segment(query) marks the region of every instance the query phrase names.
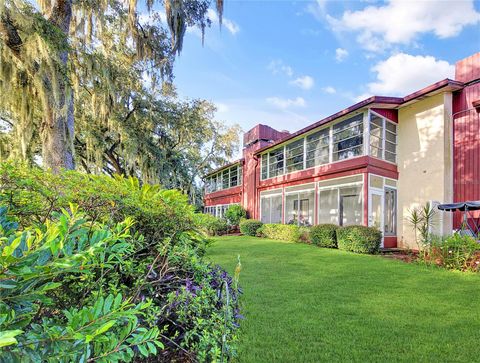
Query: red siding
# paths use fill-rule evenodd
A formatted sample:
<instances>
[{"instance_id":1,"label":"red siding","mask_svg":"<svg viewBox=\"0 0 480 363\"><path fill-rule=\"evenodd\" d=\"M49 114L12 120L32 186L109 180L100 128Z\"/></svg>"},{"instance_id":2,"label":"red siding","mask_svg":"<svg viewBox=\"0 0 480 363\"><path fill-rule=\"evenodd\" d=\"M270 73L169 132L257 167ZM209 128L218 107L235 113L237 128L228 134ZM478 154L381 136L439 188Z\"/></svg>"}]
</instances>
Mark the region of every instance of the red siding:
<instances>
[{"instance_id":1,"label":"red siding","mask_svg":"<svg viewBox=\"0 0 480 363\"><path fill-rule=\"evenodd\" d=\"M386 118L397 123L398 123L398 110L396 109L388 109L372 108L372 112L373 111Z\"/></svg>"},{"instance_id":2,"label":"red siding","mask_svg":"<svg viewBox=\"0 0 480 363\"><path fill-rule=\"evenodd\" d=\"M462 90L454 93L453 102L454 136L454 201L480 200L480 114L476 112L472 105L473 101L480 99L480 82L466 87ZM468 82L480 77L480 53L458 63L457 62L456 79ZM454 228L460 227L461 221L461 213L456 213L454 220Z\"/></svg>"}]
</instances>

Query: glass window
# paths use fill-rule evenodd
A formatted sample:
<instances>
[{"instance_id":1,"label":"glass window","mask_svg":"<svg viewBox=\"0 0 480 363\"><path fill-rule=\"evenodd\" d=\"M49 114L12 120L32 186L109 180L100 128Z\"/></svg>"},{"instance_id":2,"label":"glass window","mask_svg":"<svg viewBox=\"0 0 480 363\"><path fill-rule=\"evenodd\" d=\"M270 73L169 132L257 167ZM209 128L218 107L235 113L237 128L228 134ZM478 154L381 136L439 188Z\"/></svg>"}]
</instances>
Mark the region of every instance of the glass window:
<instances>
[{"instance_id":1,"label":"glass window","mask_svg":"<svg viewBox=\"0 0 480 363\"><path fill-rule=\"evenodd\" d=\"M228 189L230 186L230 180L229 173L230 169L227 169L222 172L222 189Z\"/></svg>"},{"instance_id":2,"label":"glass window","mask_svg":"<svg viewBox=\"0 0 480 363\"><path fill-rule=\"evenodd\" d=\"M314 190L290 194L286 195L285 202L286 224L294 224L302 226L309 226L313 225L314 221Z\"/></svg>"},{"instance_id":3,"label":"glass window","mask_svg":"<svg viewBox=\"0 0 480 363\"><path fill-rule=\"evenodd\" d=\"M371 113L370 122L370 155L378 158L382 158L383 152L383 119Z\"/></svg>"},{"instance_id":4,"label":"glass window","mask_svg":"<svg viewBox=\"0 0 480 363\"><path fill-rule=\"evenodd\" d=\"M237 166L235 166L230 169L230 187L234 187L238 185L239 185L238 174L239 167Z\"/></svg>"},{"instance_id":5,"label":"glass window","mask_svg":"<svg viewBox=\"0 0 480 363\"><path fill-rule=\"evenodd\" d=\"M321 190L319 194L319 211L318 222L321 224L338 224L338 189L329 189L325 190Z\"/></svg>"},{"instance_id":6,"label":"glass window","mask_svg":"<svg viewBox=\"0 0 480 363\"><path fill-rule=\"evenodd\" d=\"M340 225L344 226L351 225L357 225L362 224L363 207L362 202L362 186L354 186L352 187L341 187L339 193L340 191L340 217L341 215Z\"/></svg>"},{"instance_id":7,"label":"glass window","mask_svg":"<svg viewBox=\"0 0 480 363\"><path fill-rule=\"evenodd\" d=\"M320 165L325 164L329 162L329 133L330 129L329 128L322 130L308 136L306 142L306 167L309 168Z\"/></svg>"},{"instance_id":8,"label":"glass window","mask_svg":"<svg viewBox=\"0 0 480 363\"><path fill-rule=\"evenodd\" d=\"M364 154L363 153L363 113L336 124L333 127L333 161L343 160Z\"/></svg>"},{"instance_id":9,"label":"glass window","mask_svg":"<svg viewBox=\"0 0 480 363\"><path fill-rule=\"evenodd\" d=\"M269 153L269 178L275 177L284 173L284 150L285 149L281 148L276 150Z\"/></svg>"},{"instance_id":10,"label":"glass window","mask_svg":"<svg viewBox=\"0 0 480 363\"><path fill-rule=\"evenodd\" d=\"M263 223L282 223L282 195L275 195L262 197L260 199L261 218L260 218Z\"/></svg>"},{"instance_id":11,"label":"glass window","mask_svg":"<svg viewBox=\"0 0 480 363\"><path fill-rule=\"evenodd\" d=\"M291 143L286 146L286 162L287 172L291 172L304 169L303 163L304 159L304 138L303 138Z\"/></svg>"},{"instance_id":12,"label":"glass window","mask_svg":"<svg viewBox=\"0 0 480 363\"><path fill-rule=\"evenodd\" d=\"M396 236L396 189L385 188L385 208L384 225L385 223L384 230L384 234L388 236Z\"/></svg>"},{"instance_id":13,"label":"glass window","mask_svg":"<svg viewBox=\"0 0 480 363\"><path fill-rule=\"evenodd\" d=\"M242 185L243 181L243 166L241 163L238 167L238 185Z\"/></svg>"},{"instance_id":14,"label":"glass window","mask_svg":"<svg viewBox=\"0 0 480 363\"><path fill-rule=\"evenodd\" d=\"M268 154L263 154L261 157L261 179L263 180L268 178Z\"/></svg>"},{"instance_id":15,"label":"glass window","mask_svg":"<svg viewBox=\"0 0 480 363\"><path fill-rule=\"evenodd\" d=\"M370 119L370 155L379 158L392 162L396 162L397 129L397 125L394 123L371 112Z\"/></svg>"}]
</instances>

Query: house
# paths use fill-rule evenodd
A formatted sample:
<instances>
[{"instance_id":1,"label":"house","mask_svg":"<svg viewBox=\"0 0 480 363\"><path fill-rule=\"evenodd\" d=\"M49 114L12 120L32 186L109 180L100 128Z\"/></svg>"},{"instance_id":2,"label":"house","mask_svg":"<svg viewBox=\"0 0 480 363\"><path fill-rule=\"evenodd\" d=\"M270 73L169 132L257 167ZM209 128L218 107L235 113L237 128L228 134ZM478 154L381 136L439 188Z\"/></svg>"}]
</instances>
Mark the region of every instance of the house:
<instances>
[{"instance_id":1,"label":"house","mask_svg":"<svg viewBox=\"0 0 480 363\"><path fill-rule=\"evenodd\" d=\"M285 223L303 225L330 223L341 225L361 224L378 227L383 233L383 248L416 247L412 227L405 220L412 208L430 203L434 206L441 203L480 199L480 52L456 63L455 80L445 79L404 97L392 97L374 96L349 107L294 133L276 130L269 126L260 124L244 134L242 159L224 166L205 176L205 212L221 216L229 205L238 203L245 207L251 218L259 219L266 223ZM432 233L441 235L450 233L461 225L461 216L449 213L437 212Z\"/></svg>"}]
</instances>

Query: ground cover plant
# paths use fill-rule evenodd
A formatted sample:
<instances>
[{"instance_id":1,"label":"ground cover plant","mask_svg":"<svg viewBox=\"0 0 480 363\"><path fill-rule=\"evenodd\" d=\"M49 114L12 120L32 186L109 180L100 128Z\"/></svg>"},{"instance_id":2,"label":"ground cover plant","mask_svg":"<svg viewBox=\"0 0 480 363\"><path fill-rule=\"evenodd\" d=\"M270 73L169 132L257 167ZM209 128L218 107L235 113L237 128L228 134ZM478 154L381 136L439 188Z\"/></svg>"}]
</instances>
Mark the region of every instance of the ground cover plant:
<instances>
[{"instance_id":1,"label":"ground cover plant","mask_svg":"<svg viewBox=\"0 0 480 363\"><path fill-rule=\"evenodd\" d=\"M355 254L335 249L317 248L313 246L246 236L224 236L215 239L207 254L208 258L233 273L238 253L242 259L242 312L244 316L239 333L238 362L387 362L391 361L400 362L465 362L478 360L477 344L480 337L480 318L478 310L480 275L469 273L462 274L420 264L408 264L379 256Z\"/></svg>"},{"instance_id":2,"label":"ground cover plant","mask_svg":"<svg viewBox=\"0 0 480 363\"><path fill-rule=\"evenodd\" d=\"M121 361L140 360L146 356L153 361L203 361L228 360L234 353L239 314L236 282L221 269L206 262L203 257L207 242L197 223L197 216L184 195L176 191L162 190L159 186L140 184L138 180L87 175L71 171L54 175L34 168L5 163L0 165L0 264L0 330L1 360L29 357L34 361Z\"/></svg>"}]
</instances>

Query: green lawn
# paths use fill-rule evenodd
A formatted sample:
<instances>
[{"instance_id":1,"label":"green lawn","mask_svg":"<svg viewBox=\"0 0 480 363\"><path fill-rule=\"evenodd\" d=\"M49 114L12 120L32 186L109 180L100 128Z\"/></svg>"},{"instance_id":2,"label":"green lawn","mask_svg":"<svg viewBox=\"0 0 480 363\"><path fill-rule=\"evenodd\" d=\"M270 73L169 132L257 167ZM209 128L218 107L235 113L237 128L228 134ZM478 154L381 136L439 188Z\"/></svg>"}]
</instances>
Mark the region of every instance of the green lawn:
<instances>
[{"instance_id":1,"label":"green lawn","mask_svg":"<svg viewBox=\"0 0 480 363\"><path fill-rule=\"evenodd\" d=\"M406 361L467 362L480 361L480 276L451 272L383 258L379 256L358 255L337 250L321 249L310 245L288 243L251 237L230 237L217 238L209 250L208 257L232 273L239 253L242 263L240 282L244 292L242 296L242 314L246 317L241 323L238 362L295 362L346 361L369 362Z\"/></svg>"}]
</instances>

